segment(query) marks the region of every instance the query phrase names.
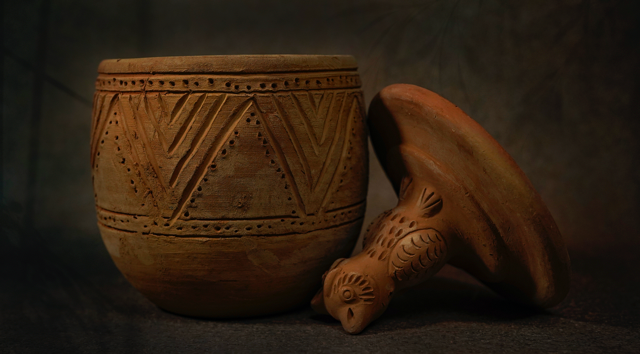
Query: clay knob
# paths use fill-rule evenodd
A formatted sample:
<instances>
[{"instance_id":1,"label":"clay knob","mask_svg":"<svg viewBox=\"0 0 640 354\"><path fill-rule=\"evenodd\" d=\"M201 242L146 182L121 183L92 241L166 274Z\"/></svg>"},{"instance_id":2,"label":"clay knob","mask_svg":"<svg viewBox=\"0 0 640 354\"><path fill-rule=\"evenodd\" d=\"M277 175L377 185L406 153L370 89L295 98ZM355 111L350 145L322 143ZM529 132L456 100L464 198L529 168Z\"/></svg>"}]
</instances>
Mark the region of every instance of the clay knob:
<instances>
[{"instance_id":1,"label":"clay knob","mask_svg":"<svg viewBox=\"0 0 640 354\"><path fill-rule=\"evenodd\" d=\"M553 218L528 179L504 149L478 124L453 104L433 92L413 85L397 84L385 88L372 100L368 117L373 144L377 155L399 197L398 206L378 216L367 230L362 252L352 258L337 260L323 278L324 286L312 301L313 308L339 319L347 332L357 334L384 312L395 293L425 281L448 263L466 271L503 296L522 303L546 308L557 304L567 295L570 279L569 258L564 243Z\"/></svg>"}]
</instances>

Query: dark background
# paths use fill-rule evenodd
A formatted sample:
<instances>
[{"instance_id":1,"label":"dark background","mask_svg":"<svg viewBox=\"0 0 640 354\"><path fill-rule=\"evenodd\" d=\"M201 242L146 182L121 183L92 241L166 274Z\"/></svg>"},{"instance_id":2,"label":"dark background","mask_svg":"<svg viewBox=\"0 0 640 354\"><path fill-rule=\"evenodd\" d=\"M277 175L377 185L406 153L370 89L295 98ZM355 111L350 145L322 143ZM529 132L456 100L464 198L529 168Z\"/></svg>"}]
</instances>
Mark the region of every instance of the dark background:
<instances>
[{"instance_id":1,"label":"dark background","mask_svg":"<svg viewBox=\"0 0 640 354\"><path fill-rule=\"evenodd\" d=\"M51 0L4 1L2 5L1 147L0 282L0 352L98 352L221 351L386 352L390 351L503 352L640 352L640 114L640 1L571 0L323 1L213 1L143 0L111 1ZM357 58L367 103L384 86L403 81L433 90L461 107L503 145L531 180L554 216L568 246L573 265L572 291L562 304L548 311L533 311L506 302L452 267L418 290L396 298L385 315L359 336L344 335L338 323L304 308L279 316L247 320L215 321L174 316L156 308L128 284L113 265L100 238L95 219L89 163L90 114L97 64L107 58L211 54L351 54ZM372 153L367 223L380 212L395 205L396 197Z\"/></svg>"}]
</instances>

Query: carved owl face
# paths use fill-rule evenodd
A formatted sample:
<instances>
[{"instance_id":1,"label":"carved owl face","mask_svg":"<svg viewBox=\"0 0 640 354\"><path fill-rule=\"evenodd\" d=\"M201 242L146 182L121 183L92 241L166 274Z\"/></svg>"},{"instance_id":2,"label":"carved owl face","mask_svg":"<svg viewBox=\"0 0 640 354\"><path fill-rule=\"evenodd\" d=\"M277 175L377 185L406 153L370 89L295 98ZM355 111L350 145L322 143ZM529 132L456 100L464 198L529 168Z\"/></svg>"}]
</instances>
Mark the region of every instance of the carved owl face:
<instances>
[{"instance_id":1,"label":"carved owl face","mask_svg":"<svg viewBox=\"0 0 640 354\"><path fill-rule=\"evenodd\" d=\"M324 285L322 290L312 302L314 308L318 311L326 310L329 314L340 321L347 332L354 334L361 332L368 324L374 320L383 312L386 301L377 289L377 282L362 269L358 269L362 262L355 262L351 260L337 260L333 266L324 276Z\"/></svg>"}]
</instances>

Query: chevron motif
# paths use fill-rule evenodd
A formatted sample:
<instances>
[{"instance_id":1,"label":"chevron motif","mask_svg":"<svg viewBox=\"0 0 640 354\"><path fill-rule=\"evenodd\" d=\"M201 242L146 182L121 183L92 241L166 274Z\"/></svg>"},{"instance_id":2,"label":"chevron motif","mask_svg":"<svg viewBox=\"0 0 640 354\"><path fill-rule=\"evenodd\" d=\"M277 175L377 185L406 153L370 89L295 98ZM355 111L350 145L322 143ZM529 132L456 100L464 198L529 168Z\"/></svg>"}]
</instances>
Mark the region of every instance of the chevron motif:
<instances>
[{"instance_id":1,"label":"chevron motif","mask_svg":"<svg viewBox=\"0 0 640 354\"><path fill-rule=\"evenodd\" d=\"M325 201L330 183L339 167L343 149L348 141L347 134L351 129L353 117L359 113L360 107L358 99L344 91L326 92L321 94L301 93L293 93L286 95L272 96L273 103L277 108L277 112L281 118L283 127L291 141L281 141L283 151L285 151L288 163L292 166L291 171L301 198L304 202L305 214L313 214L318 212Z\"/></svg>"},{"instance_id":2,"label":"chevron motif","mask_svg":"<svg viewBox=\"0 0 640 354\"><path fill-rule=\"evenodd\" d=\"M328 115L332 110L337 95L341 95L345 93L337 93L325 91L315 95L310 92L304 93L292 93L293 100L296 104L296 107L304 125L306 132L317 157L322 155L320 150L326 139L332 121Z\"/></svg>"},{"instance_id":3,"label":"chevron motif","mask_svg":"<svg viewBox=\"0 0 640 354\"><path fill-rule=\"evenodd\" d=\"M121 119L122 127L131 151L130 157L142 174L153 198L174 206L169 225L175 223L222 149L224 144L228 143L241 119L249 112L263 124L266 136L283 168L283 176L291 187L301 215L317 214L327 202L333 180L342 165L343 156L348 146L348 133L352 128L354 117L359 117L362 105L354 91L338 90L310 93L290 92L274 94L243 96L220 93L193 92L185 93L150 92L128 92L116 94L105 93L95 96L96 107L94 114L95 135L92 139L92 159L96 153L98 137L102 133L105 122L114 114Z\"/></svg>"},{"instance_id":4,"label":"chevron motif","mask_svg":"<svg viewBox=\"0 0 640 354\"><path fill-rule=\"evenodd\" d=\"M120 97L120 108L124 115L127 127L136 132L140 136L139 140L145 147L138 146L139 155L145 155L151 165L163 188L173 188L184 168L202 142L225 99L226 95L214 94L161 94L157 93L152 95L124 94Z\"/></svg>"}]
</instances>

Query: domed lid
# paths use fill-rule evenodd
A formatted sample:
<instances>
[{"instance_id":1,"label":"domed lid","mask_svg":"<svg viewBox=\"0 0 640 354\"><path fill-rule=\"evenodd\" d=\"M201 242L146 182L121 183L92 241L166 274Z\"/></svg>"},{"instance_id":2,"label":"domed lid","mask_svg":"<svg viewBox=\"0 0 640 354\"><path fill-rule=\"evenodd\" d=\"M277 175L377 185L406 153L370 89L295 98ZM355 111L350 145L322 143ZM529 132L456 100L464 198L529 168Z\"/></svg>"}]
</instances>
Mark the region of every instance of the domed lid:
<instances>
[{"instance_id":1,"label":"domed lid","mask_svg":"<svg viewBox=\"0 0 640 354\"><path fill-rule=\"evenodd\" d=\"M553 306L562 300L568 291L570 273L568 255L560 233L550 213L528 179L504 149L478 124L452 103L432 92L414 85L396 84L385 88L375 97L370 106L368 119L373 143L377 156L396 190L400 188L401 180L406 176L427 181L436 187L444 202L455 207L454 220L450 220L451 228L455 231L458 254L449 262L467 271L501 294L520 301L544 307Z\"/></svg>"}]
</instances>

